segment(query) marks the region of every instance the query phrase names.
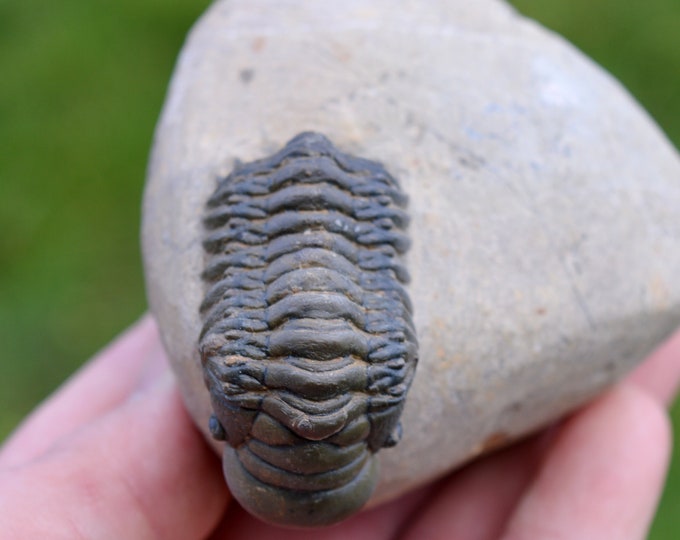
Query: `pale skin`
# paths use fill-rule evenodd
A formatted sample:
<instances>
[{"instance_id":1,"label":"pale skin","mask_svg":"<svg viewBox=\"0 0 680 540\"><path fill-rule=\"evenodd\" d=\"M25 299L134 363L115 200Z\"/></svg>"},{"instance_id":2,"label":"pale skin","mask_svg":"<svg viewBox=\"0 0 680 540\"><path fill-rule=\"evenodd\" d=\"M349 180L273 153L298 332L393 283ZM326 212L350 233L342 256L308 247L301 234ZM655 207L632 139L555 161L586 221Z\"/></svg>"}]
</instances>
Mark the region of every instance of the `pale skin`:
<instances>
[{"instance_id":1,"label":"pale skin","mask_svg":"<svg viewBox=\"0 0 680 540\"><path fill-rule=\"evenodd\" d=\"M98 539L240 539L252 538L301 539L452 539L471 540L644 539L653 516L667 469L671 437L667 410L680 378L680 331L624 381L550 430L480 460L443 479L392 502L364 512L335 527L323 530L282 530L264 524L244 513L230 497L222 477L219 459L200 436L184 410L152 320L148 315L92 360L36 409L0 449L0 528L3 538Z\"/></svg>"}]
</instances>

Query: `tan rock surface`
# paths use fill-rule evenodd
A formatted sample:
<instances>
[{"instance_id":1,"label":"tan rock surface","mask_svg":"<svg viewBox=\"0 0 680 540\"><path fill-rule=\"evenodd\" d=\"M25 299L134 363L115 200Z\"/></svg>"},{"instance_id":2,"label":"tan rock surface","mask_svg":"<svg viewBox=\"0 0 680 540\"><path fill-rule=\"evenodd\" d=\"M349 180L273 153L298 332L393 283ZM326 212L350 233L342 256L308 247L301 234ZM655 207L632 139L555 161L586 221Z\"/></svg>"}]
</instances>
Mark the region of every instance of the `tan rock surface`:
<instances>
[{"instance_id":1,"label":"tan rock surface","mask_svg":"<svg viewBox=\"0 0 680 540\"><path fill-rule=\"evenodd\" d=\"M388 498L453 468L501 440L518 438L572 409L624 374L680 322L680 160L666 139L619 85L565 42L520 17L506 5L495 0L418 2L385 0L329 2L217 1L195 28L182 52L156 135L144 205L143 244L148 294L189 410L205 433L210 410L196 350L202 294L201 213L218 175L228 174L235 159L247 161L269 155L302 130L319 130L345 151L382 162L400 180L410 199L412 248L408 256L421 360L403 418L404 438L397 447L380 452L381 480L374 501Z\"/></svg>"}]
</instances>

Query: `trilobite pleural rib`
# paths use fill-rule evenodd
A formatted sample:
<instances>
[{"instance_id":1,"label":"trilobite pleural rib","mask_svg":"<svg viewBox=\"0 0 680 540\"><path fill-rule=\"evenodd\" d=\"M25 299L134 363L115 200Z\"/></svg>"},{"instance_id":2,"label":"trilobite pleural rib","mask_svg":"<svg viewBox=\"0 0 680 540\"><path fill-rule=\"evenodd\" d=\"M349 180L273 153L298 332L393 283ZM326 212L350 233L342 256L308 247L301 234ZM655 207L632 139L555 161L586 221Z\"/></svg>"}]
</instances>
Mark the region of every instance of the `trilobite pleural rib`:
<instances>
[{"instance_id":1,"label":"trilobite pleural rib","mask_svg":"<svg viewBox=\"0 0 680 540\"><path fill-rule=\"evenodd\" d=\"M417 343L411 314L412 308L404 286L409 278L401 256L408 250L406 198L395 179L378 163L339 152L325 136L315 133L302 133L273 156L237 167L229 176L221 180L207 204L204 218L206 263L203 275L207 292L201 310L204 323L199 348L214 412L209 424L213 436L226 441L223 466L232 493L250 512L270 522L301 526L325 525L341 520L360 508L369 498L377 478L374 453L397 442L400 432L399 418L417 359Z\"/></svg>"}]
</instances>

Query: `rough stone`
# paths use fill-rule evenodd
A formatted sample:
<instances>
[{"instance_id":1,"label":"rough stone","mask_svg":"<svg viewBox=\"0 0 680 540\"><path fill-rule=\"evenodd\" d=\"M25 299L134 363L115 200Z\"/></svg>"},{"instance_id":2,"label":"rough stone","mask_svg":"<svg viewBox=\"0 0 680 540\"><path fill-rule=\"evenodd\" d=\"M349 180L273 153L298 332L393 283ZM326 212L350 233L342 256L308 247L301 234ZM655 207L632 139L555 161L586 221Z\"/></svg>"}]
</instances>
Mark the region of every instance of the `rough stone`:
<instances>
[{"instance_id":1,"label":"rough stone","mask_svg":"<svg viewBox=\"0 0 680 540\"><path fill-rule=\"evenodd\" d=\"M157 131L144 201L143 246L148 295L189 411L209 439L210 400L203 382L197 350L203 289L200 277L204 262L201 215L218 177L228 173L236 160L249 161L269 155L300 131L321 131L344 151L384 163L410 196L412 246L408 258L421 361L402 417L403 439L396 447L379 452L381 479L372 502L384 500L446 472L498 444L519 438L577 407L627 372L680 323L680 159L652 121L615 81L569 45L498 1L346 0L342 2L231 0L216 2L192 32L181 55Z\"/></svg>"}]
</instances>

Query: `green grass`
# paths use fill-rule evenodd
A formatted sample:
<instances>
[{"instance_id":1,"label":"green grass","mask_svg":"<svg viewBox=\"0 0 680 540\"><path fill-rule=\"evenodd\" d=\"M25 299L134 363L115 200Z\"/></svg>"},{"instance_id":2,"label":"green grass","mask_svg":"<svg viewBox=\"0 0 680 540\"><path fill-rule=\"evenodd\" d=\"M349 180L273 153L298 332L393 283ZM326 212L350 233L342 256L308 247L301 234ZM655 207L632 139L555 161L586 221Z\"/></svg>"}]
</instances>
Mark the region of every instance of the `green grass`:
<instances>
[{"instance_id":1,"label":"green grass","mask_svg":"<svg viewBox=\"0 0 680 540\"><path fill-rule=\"evenodd\" d=\"M138 241L140 200L151 137L174 61L188 28L208 4L207 0L118 0L114 2L63 0L57 2L0 0L0 291L0 441L22 417L103 344L142 313L145 307ZM623 2L612 0L515 0L514 6L564 35L618 77L646 107L678 147L680 143L680 7L678 0L648 0L644 2ZM676 449L669 482L650 538L657 540L678 538L680 523L680 455ZM680 427L680 410L674 413L676 432Z\"/></svg>"},{"instance_id":2,"label":"green grass","mask_svg":"<svg viewBox=\"0 0 680 540\"><path fill-rule=\"evenodd\" d=\"M140 201L151 138L174 61L188 28L209 2L189 0L171 2L128 0L112 2L89 2L83 0L0 2L0 140L2 144L0 171L0 339L3 351L0 366L0 437L4 436L31 408L104 343L143 312L145 307L138 241Z\"/></svg>"}]
</instances>

